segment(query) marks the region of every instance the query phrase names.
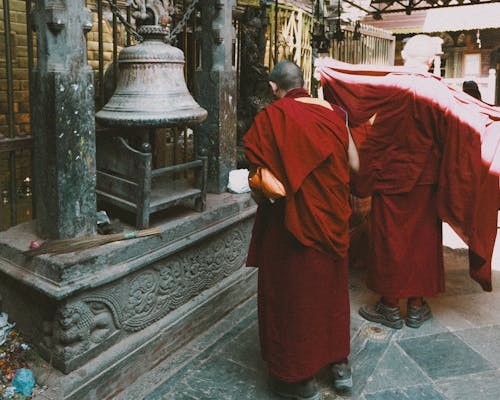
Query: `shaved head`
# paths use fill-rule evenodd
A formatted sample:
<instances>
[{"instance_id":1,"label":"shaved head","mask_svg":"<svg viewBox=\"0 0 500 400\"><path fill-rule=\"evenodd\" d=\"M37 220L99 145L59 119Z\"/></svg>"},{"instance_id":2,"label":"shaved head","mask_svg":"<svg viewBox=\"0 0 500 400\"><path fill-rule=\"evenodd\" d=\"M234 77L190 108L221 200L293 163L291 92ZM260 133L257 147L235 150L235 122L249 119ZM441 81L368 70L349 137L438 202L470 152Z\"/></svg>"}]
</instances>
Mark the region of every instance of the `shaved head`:
<instances>
[{"instance_id":1,"label":"shaved head","mask_svg":"<svg viewBox=\"0 0 500 400\"><path fill-rule=\"evenodd\" d=\"M290 61L281 61L275 65L270 75L270 81L275 83L281 90L288 91L297 88L303 88L304 84L303 74L301 69L294 63Z\"/></svg>"}]
</instances>

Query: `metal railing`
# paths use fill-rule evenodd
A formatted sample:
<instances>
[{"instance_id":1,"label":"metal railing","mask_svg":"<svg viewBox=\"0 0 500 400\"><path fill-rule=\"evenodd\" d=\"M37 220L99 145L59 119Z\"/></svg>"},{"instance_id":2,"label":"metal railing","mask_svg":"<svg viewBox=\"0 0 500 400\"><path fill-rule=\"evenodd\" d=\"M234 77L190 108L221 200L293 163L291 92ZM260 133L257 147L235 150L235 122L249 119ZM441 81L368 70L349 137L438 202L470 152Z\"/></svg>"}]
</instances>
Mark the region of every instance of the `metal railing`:
<instances>
[{"instance_id":1,"label":"metal railing","mask_svg":"<svg viewBox=\"0 0 500 400\"><path fill-rule=\"evenodd\" d=\"M271 70L275 63L283 59L292 60L303 69L306 88L311 89L313 69L312 68L314 53L311 37L315 22L312 9L307 8L300 4L286 4L279 2L268 2L268 13L270 22L267 33L267 48L265 60L265 65ZM343 33L343 40L336 40L333 34L335 29L330 27L329 38L329 56L341 61L352 63L388 65L394 65L395 43L396 37L390 32L362 24L356 28L355 24L341 26ZM323 23L331 23L327 17Z\"/></svg>"},{"instance_id":2,"label":"metal railing","mask_svg":"<svg viewBox=\"0 0 500 400\"><path fill-rule=\"evenodd\" d=\"M33 141L29 133L29 77L33 61L32 31L29 18L25 19L24 24L19 24L19 16L31 14L32 0L26 0L26 7L23 13L16 10L16 27L11 26L11 8L8 0L3 0L2 4L3 10L2 16L3 30L0 34L4 52L0 52L0 173L0 191L1 195L0 206L0 231L31 218L32 210L31 199L32 197L30 171ZM25 27L20 32L19 25Z\"/></svg>"},{"instance_id":3,"label":"metal railing","mask_svg":"<svg viewBox=\"0 0 500 400\"><path fill-rule=\"evenodd\" d=\"M30 135L29 110L29 84L32 70L36 62L36 44L29 16L36 0L25 0L25 10L19 10L19 1L2 0L0 7L2 14L0 22L0 231L33 218L32 199L35 194L31 192L31 174L33 139ZM95 102L97 111L106 103L114 90L118 73L118 56L121 49L134 43L134 39L126 30L115 14L111 11L108 0L87 0L86 5L92 11L94 18L94 27L87 35L87 48L88 60L95 72ZM162 143L162 148L154 156L154 162L158 165L171 162L176 163L186 162L193 156L193 134L189 129L157 131L153 136ZM184 51L186 60L185 75L189 90L193 88L198 60L196 38L197 15L194 13L178 33L176 45ZM112 4L119 9L126 22L131 23L131 9L127 0L112 0ZM187 9L187 1L178 0L173 3L176 9ZM183 16L174 16L173 26Z\"/></svg>"}]
</instances>

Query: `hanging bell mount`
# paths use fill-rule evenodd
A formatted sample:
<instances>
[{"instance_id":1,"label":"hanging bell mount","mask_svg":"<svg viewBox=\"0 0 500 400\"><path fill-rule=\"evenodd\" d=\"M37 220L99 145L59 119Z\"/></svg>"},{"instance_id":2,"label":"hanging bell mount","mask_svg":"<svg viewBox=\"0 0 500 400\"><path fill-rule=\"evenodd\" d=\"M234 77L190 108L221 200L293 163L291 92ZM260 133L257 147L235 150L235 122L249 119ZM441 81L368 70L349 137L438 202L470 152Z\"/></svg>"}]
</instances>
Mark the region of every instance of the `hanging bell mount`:
<instances>
[{"instance_id":1,"label":"hanging bell mount","mask_svg":"<svg viewBox=\"0 0 500 400\"><path fill-rule=\"evenodd\" d=\"M142 42L122 49L118 60L119 72L116 89L109 101L96 115L96 119L101 125L109 127L149 127L194 126L207 118L207 111L199 106L189 92L184 77L184 67L185 61L183 51L167 43L170 39L168 24L170 20L168 13L168 2L156 0L133 1L132 5L138 9L134 14L138 25L137 33L142 38Z\"/></svg>"}]
</instances>

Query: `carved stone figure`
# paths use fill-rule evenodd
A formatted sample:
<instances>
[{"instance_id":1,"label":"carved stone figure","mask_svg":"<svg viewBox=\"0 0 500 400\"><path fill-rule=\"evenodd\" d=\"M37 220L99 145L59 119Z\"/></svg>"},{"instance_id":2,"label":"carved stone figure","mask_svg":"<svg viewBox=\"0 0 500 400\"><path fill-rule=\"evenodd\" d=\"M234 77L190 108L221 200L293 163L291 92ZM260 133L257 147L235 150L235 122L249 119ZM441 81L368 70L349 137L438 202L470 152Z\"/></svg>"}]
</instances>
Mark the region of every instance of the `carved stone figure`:
<instances>
[{"instance_id":1,"label":"carved stone figure","mask_svg":"<svg viewBox=\"0 0 500 400\"><path fill-rule=\"evenodd\" d=\"M87 351L92 347L106 339L115 329L113 318L109 310L104 304L95 302L86 303L82 301L77 302L68 303L57 310L51 331L50 326L46 323L44 331L46 335L43 340L42 344L46 347L51 347L56 357L66 360L70 360Z\"/></svg>"}]
</instances>

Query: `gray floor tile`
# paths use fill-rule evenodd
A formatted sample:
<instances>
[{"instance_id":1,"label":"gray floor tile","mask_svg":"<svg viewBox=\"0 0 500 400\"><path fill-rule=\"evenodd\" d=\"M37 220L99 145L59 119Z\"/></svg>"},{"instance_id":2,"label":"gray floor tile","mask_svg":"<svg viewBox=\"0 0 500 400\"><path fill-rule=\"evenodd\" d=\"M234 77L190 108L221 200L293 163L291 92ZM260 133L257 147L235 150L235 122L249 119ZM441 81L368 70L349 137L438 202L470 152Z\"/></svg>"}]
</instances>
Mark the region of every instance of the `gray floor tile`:
<instances>
[{"instance_id":1,"label":"gray floor tile","mask_svg":"<svg viewBox=\"0 0 500 400\"><path fill-rule=\"evenodd\" d=\"M422 369L431 379L438 379L464 375L490 370L494 368L491 363L485 359L452 333L442 333L434 335L400 340L397 342L403 349Z\"/></svg>"},{"instance_id":2,"label":"gray floor tile","mask_svg":"<svg viewBox=\"0 0 500 400\"><path fill-rule=\"evenodd\" d=\"M466 343L469 345L486 359L490 361L495 367L500 368L500 325L494 325L496 326L486 327L479 329L469 329L461 331L457 331L454 333Z\"/></svg>"},{"instance_id":3,"label":"gray floor tile","mask_svg":"<svg viewBox=\"0 0 500 400\"><path fill-rule=\"evenodd\" d=\"M419 385L411 387L399 389L383 391L377 393L369 394L364 395L366 400L446 400L446 397L444 397L430 385Z\"/></svg>"},{"instance_id":4,"label":"gray floor tile","mask_svg":"<svg viewBox=\"0 0 500 400\"><path fill-rule=\"evenodd\" d=\"M230 313L216 325L203 334L192 346L194 350L202 351L206 350L207 347L221 340L225 341L230 340L236 335L247 328L249 324L241 323L244 320L253 322L257 317L257 309L256 298L255 296L238 308L237 312ZM231 334L229 337L226 333L231 330Z\"/></svg>"},{"instance_id":5,"label":"gray floor tile","mask_svg":"<svg viewBox=\"0 0 500 400\"><path fill-rule=\"evenodd\" d=\"M498 400L500 397L500 372L496 370L481 373L437 382L436 387L450 400Z\"/></svg>"},{"instance_id":6,"label":"gray floor tile","mask_svg":"<svg viewBox=\"0 0 500 400\"><path fill-rule=\"evenodd\" d=\"M192 398L202 400L244 400L257 399L270 400L275 398L269 394L264 380L254 372L235 363L218 357L215 357L186 375L166 392L160 393L147 397L146 400L159 400L167 399L177 400L177 396L181 394L188 399Z\"/></svg>"},{"instance_id":7,"label":"gray floor tile","mask_svg":"<svg viewBox=\"0 0 500 400\"><path fill-rule=\"evenodd\" d=\"M363 391L369 377L373 374L382 355L388 346L390 341L388 340L384 342L376 342L368 340L363 342L360 350L350 357L352 365L353 385L353 398L357 398ZM353 346L355 351L357 346Z\"/></svg>"},{"instance_id":8,"label":"gray floor tile","mask_svg":"<svg viewBox=\"0 0 500 400\"><path fill-rule=\"evenodd\" d=\"M392 345L386 351L378 363L374 372L368 381L364 389L364 393L369 393L378 392L384 390L410 386L417 384L432 384L431 380L423 373L418 365L403 351L398 346Z\"/></svg>"},{"instance_id":9,"label":"gray floor tile","mask_svg":"<svg viewBox=\"0 0 500 400\"><path fill-rule=\"evenodd\" d=\"M500 315L497 311L500 293L483 293L477 284L470 279L467 272L460 263L463 257L459 254L454 267L447 271L447 293L434 298L429 298L434 317L419 329L404 328L398 331L364 321L357 313L361 305L375 302L378 296L365 288L364 271L356 270L350 272L351 311L351 362L353 370L354 389L352 398L344 398L333 394L329 370L325 367L317 376L323 400L500 400L500 326ZM136 393L148 393L139 399L151 400L280 400L267 388L267 367L260 354L255 297L235 310L184 349L185 353L171 358L155 369L154 376L139 382L142 386ZM122 400L140 400L135 397ZM150 390L143 389L150 383Z\"/></svg>"},{"instance_id":10,"label":"gray floor tile","mask_svg":"<svg viewBox=\"0 0 500 400\"><path fill-rule=\"evenodd\" d=\"M498 311L498 305L500 302L500 292L493 292L489 293L483 292L482 293L464 296L461 297L461 300L451 305L461 312L462 312L466 319L475 327L489 326L493 324L500 324L500 314Z\"/></svg>"},{"instance_id":11,"label":"gray floor tile","mask_svg":"<svg viewBox=\"0 0 500 400\"><path fill-rule=\"evenodd\" d=\"M224 360L227 354L222 355L225 346L232 342L235 338L246 332L256 322L256 315L255 311L248 313L246 303L243 307L236 310L222 324L218 324L210 333L194 341L188 348L191 352L194 350L198 351L197 356L191 360L188 364L179 366L177 371L169 376L165 376L163 382L152 389L145 399L150 400L165 399L166 394L171 395L173 388L179 387L181 381L185 381L187 377L192 377L199 371L205 369L205 365L211 360L218 359ZM253 371L244 365L239 365L246 370ZM227 321L231 322L229 331L227 325ZM184 393L194 395L190 390Z\"/></svg>"},{"instance_id":12,"label":"gray floor tile","mask_svg":"<svg viewBox=\"0 0 500 400\"><path fill-rule=\"evenodd\" d=\"M262 359L260 351L257 320L243 332L225 345L220 351L220 355L225 358L248 368L255 370L261 370L266 368L266 364Z\"/></svg>"},{"instance_id":13,"label":"gray floor tile","mask_svg":"<svg viewBox=\"0 0 500 400\"><path fill-rule=\"evenodd\" d=\"M357 334L358 334L363 324L366 322L362 317L358 316L351 311L350 332L351 341Z\"/></svg>"},{"instance_id":14,"label":"gray floor tile","mask_svg":"<svg viewBox=\"0 0 500 400\"><path fill-rule=\"evenodd\" d=\"M463 312L462 305L467 302L466 296L438 296L440 297L427 299L431 308L433 315L433 322L436 322L444 326L450 331L454 331L462 329L467 329L475 327L473 324L468 318L467 314Z\"/></svg>"}]
</instances>

